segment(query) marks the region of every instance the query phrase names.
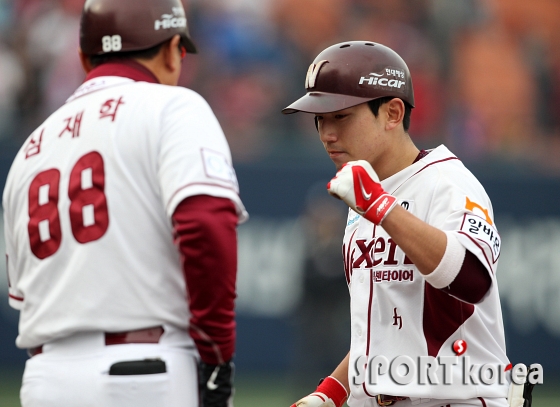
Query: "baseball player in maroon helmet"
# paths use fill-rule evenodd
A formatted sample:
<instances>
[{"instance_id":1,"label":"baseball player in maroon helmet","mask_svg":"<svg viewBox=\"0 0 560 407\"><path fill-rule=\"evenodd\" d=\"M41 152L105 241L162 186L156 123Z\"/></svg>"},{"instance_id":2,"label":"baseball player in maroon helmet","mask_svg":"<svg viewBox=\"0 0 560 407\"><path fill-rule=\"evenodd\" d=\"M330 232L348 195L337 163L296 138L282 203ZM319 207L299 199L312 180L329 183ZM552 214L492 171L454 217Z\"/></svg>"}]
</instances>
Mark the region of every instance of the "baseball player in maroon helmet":
<instances>
[{"instance_id":1,"label":"baseball player in maroon helmet","mask_svg":"<svg viewBox=\"0 0 560 407\"><path fill-rule=\"evenodd\" d=\"M351 347L349 353L331 375L322 381L314 392L293 405L300 407L340 407L347 398L350 406L444 407L446 406L507 407L510 365L506 353L496 274L501 241L496 227L491 203L483 187L455 155L442 145L430 150L418 150L408 134L414 102L412 81L408 67L399 55L387 47L373 42L355 41L333 45L319 54L309 68L305 82L307 94L286 108L283 113L305 112L314 114L321 142L338 171L327 187L329 193L350 206L343 244L344 269L351 297Z\"/></svg>"},{"instance_id":2,"label":"baseball player in maroon helmet","mask_svg":"<svg viewBox=\"0 0 560 407\"><path fill-rule=\"evenodd\" d=\"M22 407L66 407L87 406L120 407L224 407L231 404L235 337L234 307L237 259L236 225L248 217L238 193L238 186L227 141L210 107L200 95L188 89L176 87L184 54L197 52L188 32L186 15L180 0L87 0L82 13L80 58L88 77L68 100L28 137L12 164L3 196L8 267L10 305L21 311L17 347L29 349L30 358L26 364L21 392Z\"/></svg>"}]
</instances>

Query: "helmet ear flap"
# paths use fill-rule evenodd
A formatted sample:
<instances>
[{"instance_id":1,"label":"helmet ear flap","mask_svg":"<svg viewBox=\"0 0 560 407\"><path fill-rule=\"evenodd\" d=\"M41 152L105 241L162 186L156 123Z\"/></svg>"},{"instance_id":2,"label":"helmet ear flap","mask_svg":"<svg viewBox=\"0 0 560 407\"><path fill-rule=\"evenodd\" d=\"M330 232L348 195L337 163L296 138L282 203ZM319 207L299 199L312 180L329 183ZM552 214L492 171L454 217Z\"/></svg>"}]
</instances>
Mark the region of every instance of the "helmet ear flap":
<instances>
[{"instance_id":1,"label":"helmet ear flap","mask_svg":"<svg viewBox=\"0 0 560 407\"><path fill-rule=\"evenodd\" d=\"M314 120L315 125L317 132L318 130L318 117L316 116L315 115Z\"/></svg>"}]
</instances>

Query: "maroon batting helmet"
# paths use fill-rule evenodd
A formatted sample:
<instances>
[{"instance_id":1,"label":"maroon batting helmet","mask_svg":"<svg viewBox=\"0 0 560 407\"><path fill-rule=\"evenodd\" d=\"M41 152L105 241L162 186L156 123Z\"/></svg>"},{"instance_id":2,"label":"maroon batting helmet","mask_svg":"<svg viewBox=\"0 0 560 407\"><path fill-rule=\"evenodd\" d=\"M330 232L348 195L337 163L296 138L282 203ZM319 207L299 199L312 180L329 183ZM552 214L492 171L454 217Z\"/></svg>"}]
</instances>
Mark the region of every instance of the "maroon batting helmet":
<instances>
[{"instance_id":1,"label":"maroon batting helmet","mask_svg":"<svg viewBox=\"0 0 560 407\"><path fill-rule=\"evenodd\" d=\"M317 56L309 68L305 84L308 93L281 111L288 114L300 111L310 113L328 113L344 109L376 99L389 96L399 98L414 107L414 96L412 82L409 70L403 59L391 49L381 44L363 41L354 41L337 44L329 47Z\"/></svg>"},{"instance_id":2,"label":"maroon batting helmet","mask_svg":"<svg viewBox=\"0 0 560 407\"><path fill-rule=\"evenodd\" d=\"M179 34L181 38L181 43L189 53L197 53L196 48L190 37L184 9L181 0L87 0L82 11L80 33L80 44L82 52L87 55L97 55L109 53L145 50L164 42Z\"/></svg>"}]
</instances>

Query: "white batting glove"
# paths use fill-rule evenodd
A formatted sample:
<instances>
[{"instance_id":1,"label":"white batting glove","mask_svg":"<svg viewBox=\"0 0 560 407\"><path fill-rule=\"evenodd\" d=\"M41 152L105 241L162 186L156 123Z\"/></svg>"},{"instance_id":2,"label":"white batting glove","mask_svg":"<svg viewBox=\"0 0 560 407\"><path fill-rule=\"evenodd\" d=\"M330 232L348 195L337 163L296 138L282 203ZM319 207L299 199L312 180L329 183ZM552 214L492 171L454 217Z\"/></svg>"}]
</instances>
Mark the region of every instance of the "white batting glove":
<instances>
[{"instance_id":1,"label":"white batting glove","mask_svg":"<svg viewBox=\"0 0 560 407\"><path fill-rule=\"evenodd\" d=\"M388 214L396 205L397 201L395 197L385 192L381 185L378 177L371 165L366 160L350 161L340 169L333 179L327 185L328 192L333 196L342 200L355 211L376 225L380 225Z\"/></svg>"},{"instance_id":2,"label":"white batting glove","mask_svg":"<svg viewBox=\"0 0 560 407\"><path fill-rule=\"evenodd\" d=\"M345 387L336 379L331 376L329 376L320 383L315 392L301 399L290 407L341 407L345 401L348 395Z\"/></svg>"}]
</instances>

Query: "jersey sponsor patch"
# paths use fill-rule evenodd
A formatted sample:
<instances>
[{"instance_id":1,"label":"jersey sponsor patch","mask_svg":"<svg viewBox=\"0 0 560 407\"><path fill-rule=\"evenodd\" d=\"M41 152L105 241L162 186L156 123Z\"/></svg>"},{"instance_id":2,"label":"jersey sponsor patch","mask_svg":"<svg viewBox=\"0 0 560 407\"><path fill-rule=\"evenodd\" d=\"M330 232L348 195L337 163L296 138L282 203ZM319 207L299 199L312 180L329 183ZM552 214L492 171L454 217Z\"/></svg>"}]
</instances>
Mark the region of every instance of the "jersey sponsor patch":
<instances>
[{"instance_id":1,"label":"jersey sponsor patch","mask_svg":"<svg viewBox=\"0 0 560 407\"><path fill-rule=\"evenodd\" d=\"M406 210L411 213L414 213L414 200L407 199L403 199L398 201L398 204Z\"/></svg>"},{"instance_id":2,"label":"jersey sponsor patch","mask_svg":"<svg viewBox=\"0 0 560 407\"><path fill-rule=\"evenodd\" d=\"M493 257L493 262L495 262L499 256L501 247L501 239L496 229L492 224L488 223L486 219L473 214L466 213L461 227L461 231L478 241L484 243L490 247Z\"/></svg>"},{"instance_id":3,"label":"jersey sponsor patch","mask_svg":"<svg viewBox=\"0 0 560 407\"><path fill-rule=\"evenodd\" d=\"M479 213L483 214L487 222L492 226L493 222L490 216L488 209L477 203L473 201L472 201L467 197L466 196L466 200L465 209L466 209L473 212L474 213Z\"/></svg>"},{"instance_id":4,"label":"jersey sponsor patch","mask_svg":"<svg viewBox=\"0 0 560 407\"><path fill-rule=\"evenodd\" d=\"M357 222L359 220L360 216L360 215L353 211L350 211L348 217L346 226L350 226Z\"/></svg>"},{"instance_id":5,"label":"jersey sponsor patch","mask_svg":"<svg viewBox=\"0 0 560 407\"><path fill-rule=\"evenodd\" d=\"M85 95L106 88L126 84L135 82L132 80L127 78L119 77L102 77L98 78L92 79L82 84L66 102L70 102L75 99Z\"/></svg>"},{"instance_id":6,"label":"jersey sponsor patch","mask_svg":"<svg viewBox=\"0 0 560 407\"><path fill-rule=\"evenodd\" d=\"M201 149L201 151L205 173L208 178L211 178L237 185L236 178L234 170L227 160L225 156L218 152L207 149Z\"/></svg>"}]
</instances>

